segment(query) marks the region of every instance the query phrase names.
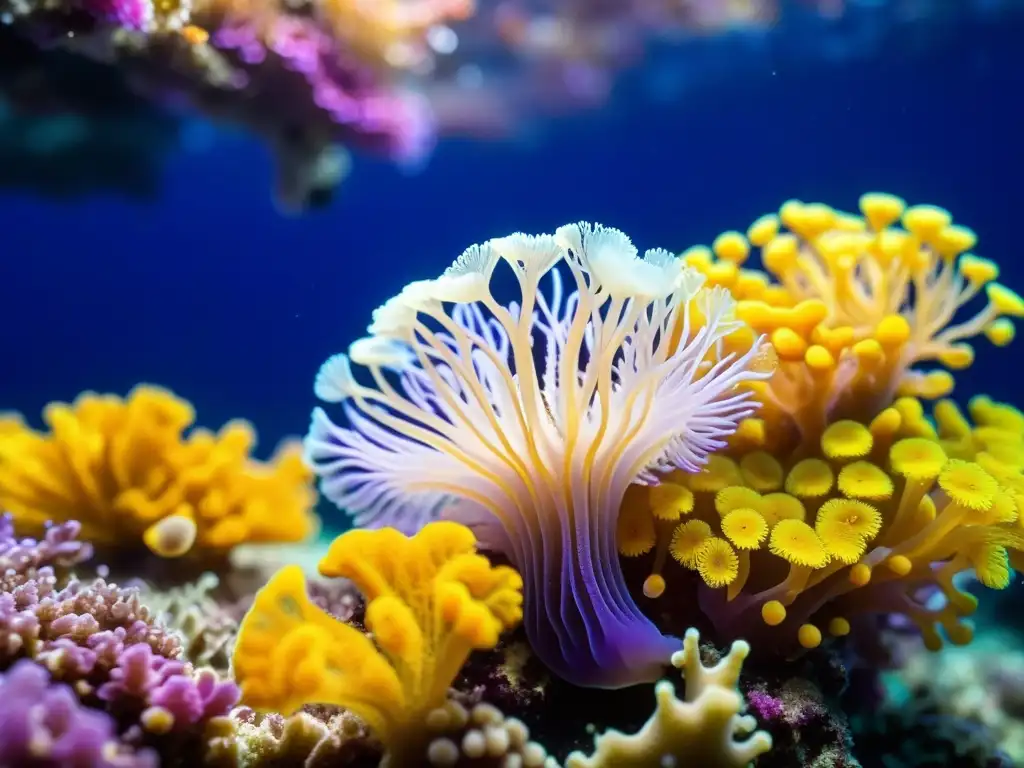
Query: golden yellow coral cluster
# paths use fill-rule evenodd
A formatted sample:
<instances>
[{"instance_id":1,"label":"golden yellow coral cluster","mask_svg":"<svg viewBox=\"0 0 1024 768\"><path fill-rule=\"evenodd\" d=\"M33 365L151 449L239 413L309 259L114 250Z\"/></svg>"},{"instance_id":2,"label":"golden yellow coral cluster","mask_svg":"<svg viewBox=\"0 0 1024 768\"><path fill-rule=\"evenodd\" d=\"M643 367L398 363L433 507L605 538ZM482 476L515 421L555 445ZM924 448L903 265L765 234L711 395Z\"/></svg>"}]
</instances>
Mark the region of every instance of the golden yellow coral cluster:
<instances>
[{"instance_id":1,"label":"golden yellow coral cluster","mask_svg":"<svg viewBox=\"0 0 1024 768\"><path fill-rule=\"evenodd\" d=\"M447 691L472 650L494 648L501 633L519 623L522 615L522 580L512 568L491 566L485 557L475 553L475 538L468 528L452 522L432 522L410 538L393 529L351 530L338 537L319 566L323 575L350 578L367 597L365 625L373 637L332 617L309 601L301 571L296 565L284 568L258 593L254 606L242 623L233 658L235 676L242 688L244 703L259 710L289 713L309 702L344 706L362 718L384 744L394 765L413 765L424 759L432 736L428 715L445 704Z\"/></svg>"},{"instance_id":2,"label":"golden yellow coral cluster","mask_svg":"<svg viewBox=\"0 0 1024 768\"><path fill-rule=\"evenodd\" d=\"M771 339L780 363L771 379L751 384L764 408L740 426L729 445L696 474L673 473L661 487L631 489L619 522L620 552L634 557L655 550L654 568L643 589L652 598L666 590L661 570L669 556L700 575L706 587L701 606L725 634L750 632L755 624L787 627L805 648L820 644L823 629L837 636L850 631L850 617L863 612L904 613L919 626L929 647L941 646L940 626L952 643L967 642L971 629L961 620L975 609L974 598L954 588L953 575L973 568L985 585L1000 588L1009 584L1009 563L1020 561L1024 538L1020 522L1024 501L1024 415L980 397L970 403L971 422L951 400L940 400L929 415L923 402L945 397L954 388L952 371L969 367L975 356L966 339L983 333L1000 347L1014 338L1012 318L1024 315L1024 300L996 281L997 265L969 253L976 236L932 205L908 207L897 197L871 193L861 198L859 215L793 200L751 226L747 233L726 232L709 248L689 249L685 260L737 296L737 316ZM984 292L988 303L967 320L957 320L958 311ZM759 248L764 271L744 267L754 247ZM945 367L922 373L914 365L933 362ZM939 590L942 601L923 599Z\"/></svg>"},{"instance_id":3,"label":"golden yellow coral cluster","mask_svg":"<svg viewBox=\"0 0 1024 768\"><path fill-rule=\"evenodd\" d=\"M0 507L12 512L19 527L41 529L46 521L80 520L84 537L102 546L131 549L143 542L161 556L180 556L191 550L209 554L223 553L242 543L300 541L318 528L313 508L317 499L298 444L284 444L269 464L249 457L256 438L252 426L243 420L229 423L217 433L191 428L195 415L191 405L166 390L141 385L125 397L84 393L72 404L52 403L43 410L48 432L32 430L16 417L0 418Z\"/></svg>"},{"instance_id":4,"label":"golden yellow coral cluster","mask_svg":"<svg viewBox=\"0 0 1024 768\"><path fill-rule=\"evenodd\" d=\"M698 631L691 629L685 635L683 649L672 656L672 664L683 671L685 682L684 700L677 699L671 681L660 681L655 688L656 708L650 719L637 733L628 735L617 731L609 731L596 737L594 754L587 756L580 752L571 753L566 763L567 768L645 768L668 765L685 768L747 768L760 755L772 749L772 738L767 732L756 730L756 719L744 714L745 700L737 688L743 662L750 652L750 646L742 641L734 642L729 652L713 666L705 666L701 660Z\"/></svg>"}]
</instances>

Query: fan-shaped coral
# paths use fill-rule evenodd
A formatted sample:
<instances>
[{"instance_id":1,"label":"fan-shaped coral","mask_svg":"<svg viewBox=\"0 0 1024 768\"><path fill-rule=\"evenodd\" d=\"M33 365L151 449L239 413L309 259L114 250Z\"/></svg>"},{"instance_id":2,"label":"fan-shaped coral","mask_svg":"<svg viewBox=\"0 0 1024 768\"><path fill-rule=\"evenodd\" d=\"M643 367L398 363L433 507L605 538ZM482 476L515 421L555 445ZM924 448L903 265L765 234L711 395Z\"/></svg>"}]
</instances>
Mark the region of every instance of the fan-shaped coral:
<instances>
[{"instance_id":1,"label":"fan-shaped coral","mask_svg":"<svg viewBox=\"0 0 1024 768\"><path fill-rule=\"evenodd\" d=\"M413 282L374 313L370 334L322 366L314 388L321 399L343 403L352 427L335 427L322 409L315 410L305 450L321 479L322 492L363 525L392 525L411 531L441 512L472 527L484 545L507 554L523 575L526 591L526 628L536 652L559 676L579 684L615 687L658 678L679 641L664 637L638 610L625 586L615 553L618 510L630 482L655 482L658 474L674 467L696 472L753 407L746 383L768 377L772 365L764 344L734 318L734 301L724 289L704 290L700 275L663 250L650 250L641 258L624 233L599 226L575 223L543 236L513 235L470 247L439 279ZM501 260L512 267L520 301L503 307L490 292L491 274ZM349 360L366 368L375 385L362 385L353 377ZM575 290L565 292L560 266L570 274ZM550 294L540 285L547 275Z\"/></svg>"},{"instance_id":2,"label":"fan-shaped coral","mask_svg":"<svg viewBox=\"0 0 1024 768\"><path fill-rule=\"evenodd\" d=\"M248 422L232 422L215 434L196 428L186 433L195 418L192 406L167 391L140 385L126 399L85 393L72 404L52 403L43 411L48 433L37 432L11 417L0 420L0 501L25 531L40 530L46 521L81 520L83 535L96 544L129 550L144 543L159 556L177 557L194 548L199 553L220 555L239 543L304 540L317 525L312 510L316 497L297 445L283 445L271 463L260 463L248 457L256 436Z\"/></svg>"},{"instance_id":3,"label":"fan-shaped coral","mask_svg":"<svg viewBox=\"0 0 1024 768\"><path fill-rule=\"evenodd\" d=\"M954 382L949 371L918 372L915 363L936 361L956 370L970 365L974 354L964 339L983 332L999 346L1013 338L1011 318L1024 314L1024 301L998 283L996 265L966 252L976 238L941 209L927 206L908 207L896 197L874 194L861 198L861 215L843 214L823 205L788 202L777 216L762 217L746 234L726 233L709 249L690 249L686 260L739 297L737 315L770 336L781 363L772 379L753 385L766 407L741 425L730 445L697 476L672 475L676 490L634 491L622 516L643 521L660 519L666 495L692 494L685 508L686 521L659 539L651 583L664 584L659 571L669 554L703 578L702 607L725 635L753 634L760 625L783 626L806 648L820 643L823 629L837 636L849 632L851 619L861 613L904 613L919 626L929 648L941 645L939 626L953 643L967 642L972 632L961 619L973 611L976 599L954 588L953 575L973 567L985 585L1000 588L1008 585L1010 560L1019 561L1024 538L1019 522L1024 419L1016 410L981 399L972 400L973 425L950 400L939 401L930 419L918 398L942 397ZM989 303L969 320L956 322L956 312L985 289ZM742 267L752 243L759 246L768 275ZM937 588L946 598L939 609L918 599Z\"/></svg>"}]
</instances>

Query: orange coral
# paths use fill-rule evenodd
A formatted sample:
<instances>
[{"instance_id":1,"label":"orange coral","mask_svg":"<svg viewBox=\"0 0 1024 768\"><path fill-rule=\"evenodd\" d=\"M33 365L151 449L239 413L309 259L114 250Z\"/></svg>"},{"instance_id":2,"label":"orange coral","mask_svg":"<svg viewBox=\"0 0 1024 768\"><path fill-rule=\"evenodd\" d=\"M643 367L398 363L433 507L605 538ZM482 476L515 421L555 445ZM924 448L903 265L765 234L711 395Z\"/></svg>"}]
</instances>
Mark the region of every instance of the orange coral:
<instances>
[{"instance_id":1,"label":"orange coral","mask_svg":"<svg viewBox=\"0 0 1024 768\"><path fill-rule=\"evenodd\" d=\"M124 399L109 395L83 394L72 404L52 403L43 410L48 433L37 432L12 418L3 419L0 431L0 506L12 511L19 526L40 529L45 521L77 519L82 523L84 536L101 545L128 549L143 541L160 556L179 556L193 548L206 553L223 553L240 543L300 541L313 533L318 525L312 510L317 499L298 444L284 444L269 463L257 462L248 455L256 440L252 425L241 421L230 422L217 433L191 428L195 416L192 406L164 389L139 385Z\"/></svg>"},{"instance_id":2,"label":"orange coral","mask_svg":"<svg viewBox=\"0 0 1024 768\"><path fill-rule=\"evenodd\" d=\"M327 614L309 601L301 571L296 565L283 568L258 594L254 605L242 624L233 659L235 676L243 688L243 702L258 709L289 713L310 702L343 706L360 716L386 745L390 759L399 764L420 764L430 737L426 716L445 703L447 690L472 650L494 648L501 633L521 621L522 580L512 568L492 565L475 551L475 539L469 529L454 522L433 522L410 538L391 528L347 531L335 540L319 568L324 575L350 578L367 596L366 625L373 638Z\"/></svg>"}]
</instances>

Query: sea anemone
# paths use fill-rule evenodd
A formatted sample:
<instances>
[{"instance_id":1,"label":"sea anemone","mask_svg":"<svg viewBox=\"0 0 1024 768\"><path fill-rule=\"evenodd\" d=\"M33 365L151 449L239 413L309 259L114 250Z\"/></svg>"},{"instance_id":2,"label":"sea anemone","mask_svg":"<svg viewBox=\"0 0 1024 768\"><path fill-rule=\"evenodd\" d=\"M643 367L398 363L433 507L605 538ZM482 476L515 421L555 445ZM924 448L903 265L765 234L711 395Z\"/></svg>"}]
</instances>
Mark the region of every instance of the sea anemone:
<instances>
[{"instance_id":1,"label":"sea anemone","mask_svg":"<svg viewBox=\"0 0 1024 768\"><path fill-rule=\"evenodd\" d=\"M440 278L412 283L375 312L369 336L324 363L314 389L322 400L343 403L350 427L335 426L321 408L314 411L305 449L326 497L352 514L357 525L392 526L411 532L441 514L471 526L484 547L499 550L511 559L525 579L525 627L537 653L557 675L580 685L616 687L657 679L680 641L665 637L639 610L625 587L616 552L617 521L625 494L632 482L655 483L666 470L699 471L713 451L722 448L737 423L755 411L748 383L769 377L773 362L765 343L735 318L733 299L725 289L705 290L701 276L664 250L650 250L641 258L627 236L617 230L582 223L561 227L555 235L513 235L470 247ZM491 294L491 274L502 260L513 270L520 301L504 306ZM367 369L374 385L358 384L350 367L353 362ZM576 285L572 292L563 290L564 271Z\"/></svg>"}]
</instances>

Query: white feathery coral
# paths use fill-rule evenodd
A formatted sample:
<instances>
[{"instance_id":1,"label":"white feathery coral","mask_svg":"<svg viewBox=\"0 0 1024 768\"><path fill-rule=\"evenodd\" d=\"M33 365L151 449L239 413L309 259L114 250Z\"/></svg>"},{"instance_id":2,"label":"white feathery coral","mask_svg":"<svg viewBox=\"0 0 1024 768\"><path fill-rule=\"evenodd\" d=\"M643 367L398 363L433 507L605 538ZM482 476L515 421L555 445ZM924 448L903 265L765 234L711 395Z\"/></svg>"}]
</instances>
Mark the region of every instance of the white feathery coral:
<instances>
[{"instance_id":1,"label":"white feathery coral","mask_svg":"<svg viewBox=\"0 0 1024 768\"><path fill-rule=\"evenodd\" d=\"M754 365L766 343L760 338L739 354L725 352L724 339L739 327L726 295L701 289L702 277L663 250L648 251L642 259L623 232L576 223L539 237L515 234L466 251L440 279L412 283L375 315L375 325L386 328L388 340L358 342L351 355L368 370L375 386L355 386L347 367L337 363L349 426L337 426L318 408L305 443L307 458L321 478L321 491L360 524L413 530L440 512L472 527L480 540L504 551L524 576L527 602L525 624L536 651L555 673L577 684L615 687L656 679L680 641L664 637L638 609L625 587L617 556L616 522L627 487L635 481L652 482L659 471L676 468L697 471L755 406L745 384L768 375ZM516 273L521 294L517 303L502 307L486 285L499 255ZM571 293L562 289L566 274L575 285Z\"/></svg>"}]
</instances>

